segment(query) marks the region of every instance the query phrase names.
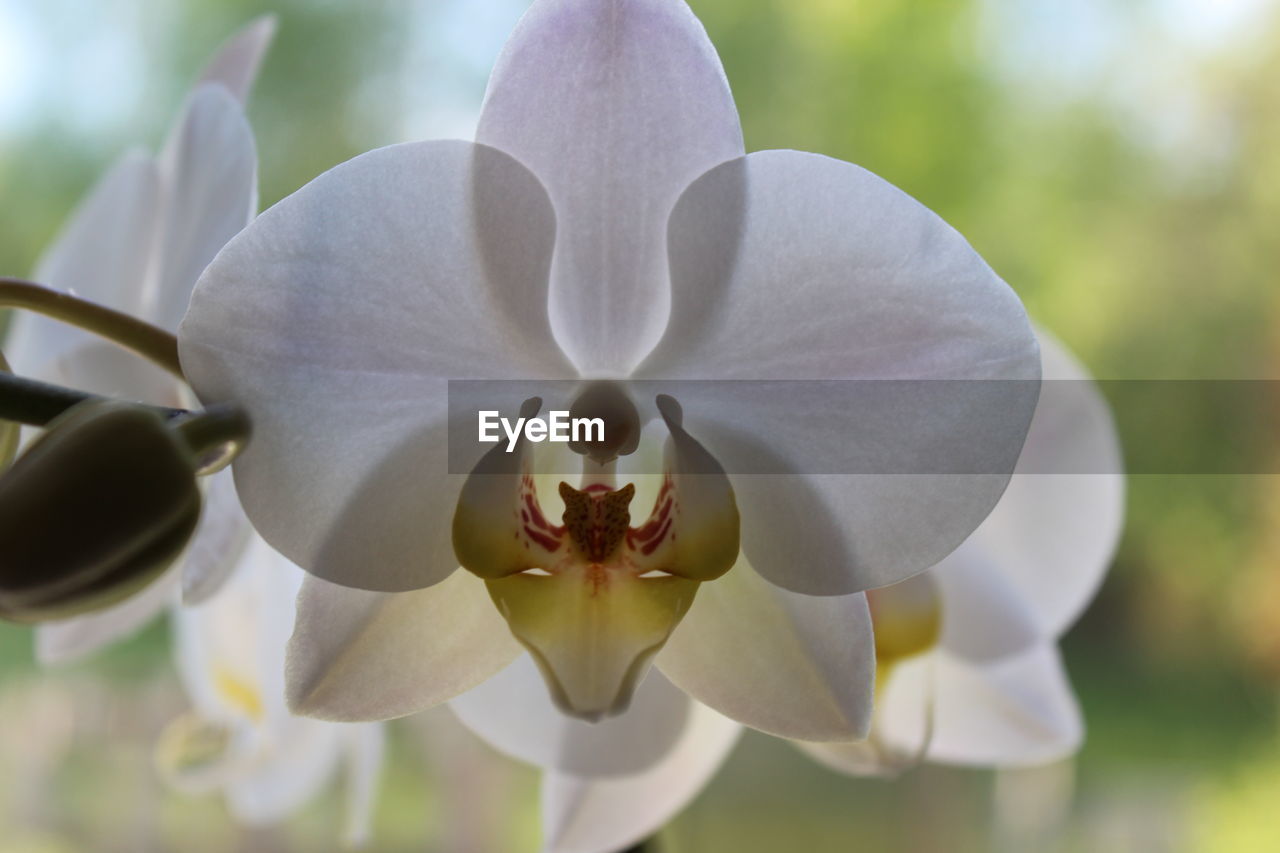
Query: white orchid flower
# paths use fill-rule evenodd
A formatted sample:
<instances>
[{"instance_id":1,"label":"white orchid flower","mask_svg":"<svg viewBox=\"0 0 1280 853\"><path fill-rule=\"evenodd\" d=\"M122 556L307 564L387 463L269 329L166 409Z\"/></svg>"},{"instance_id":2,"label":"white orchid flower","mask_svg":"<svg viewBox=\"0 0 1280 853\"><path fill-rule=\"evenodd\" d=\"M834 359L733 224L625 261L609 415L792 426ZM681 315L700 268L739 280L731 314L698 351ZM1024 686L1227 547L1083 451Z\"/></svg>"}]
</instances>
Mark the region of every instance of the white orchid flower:
<instances>
[{"instance_id":1,"label":"white orchid flower","mask_svg":"<svg viewBox=\"0 0 1280 853\"><path fill-rule=\"evenodd\" d=\"M1020 301L952 228L899 190L851 164L790 150L745 154L738 118L720 62L700 23L680 0L538 0L522 20L495 67L479 121L478 141L417 142L372 151L334 168L263 214L223 250L200 279L179 336L183 367L202 400L239 403L255 422L254 440L233 467L240 498L261 535L306 570L286 685L296 711L338 721L406 716L484 684L454 706L475 728L496 730L512 749L574 772L635 772L677 742L693 718L690 696L743 723L785 737L827 741L863 738L870 722L874 651L865 590L901 580L936 564L979 524L1003 492L1035 405L1038 350ZM786 387L766 407L728 394L683 413L676 399L659 400L661 441L633 441L643 417L627 399L625 380L1017 379L1006 407L973 407L965 424L886 399L856 441L864 459L879 460L914 442L945 461L984 446L990 472L813 476L812 442L842 440L847 423L790 417ZM523 477L526 452L488 456L467 479L447 475L448 379L593 380L574 404L608 410L629 436L580 461L580 489ZM785 476L726 478L737 439L765 445ZM627 474L626 460L663 451L665 468ZM628 742L633 750L596 751L600 741ZM652 522L632 526L629 502Z\"/></svg>"},{"instance_id":2,"label":"white orchid flower","mask_svg":"<svg viewBox=\"0 0 1280 853\"><path fill-rule=\"evenodd\" d=\"M871 739L852 743L797 743L798 748L831 768L855 775L888 775L924 761L983 767L1018 767L1055 761L1078 749L1084 728L1055 644L1093 598L1114 554L1123 518L1124 485L1118 441L1109 410L1083 368L1054 338L1040 331L1044 376L1054 387L1043 393L1013 480L993 512L963 545L931 570L895 586L871 591L879 676ZM742 726L699 704L679 741L645 770L628 775L599 778L549 769L542 782L544 849L548 853L613 853L659 830L706 786L733 748ZM593 748L616 751L624 745L600 741Z\"/></svg>"},{"instance_id":3,"label":"white orchid flower","mask_svg":"<svg viewBox=\"0 0 1280 853\"><path fill-rule=\"evenodd\" d=\"M164 778L180 790L193 794L222 791L235 819L251 826L281 821L312 798L344 766L347 772L347 810L343 835L349 844L366 842L383 751L382 723L336 724L295 716L285 707L283 682L286 647L293 623L294 603L304 573L255 536L231 578L217 594L203 604L172 608L176 665L195 710L175 720L162 735L157 748L157 762Z\"/></svg>"},{"instance_id":4,"label":"white orchid flower","mask_svg":"<svg viewBox=\"0 0 1280 853\"><path fill-rule=\"evenodd\" d=\"M255 145L242 108L275 30L275 18L265 17L252 22L228 40L206 66L157 158L137 149L124 155L98 183L37 265L35 280L143 319L175 331L199 274L221 247L251 219L257 208ZM149 587L111 608L36 627L36 655L46 665L77 660L136 630L160 613L179 589L186 601L201 601L216 590L234 564L250 533L228 472L210 477L202 520L185 556ZM176 407L190 405L190 393L179 380L143 359L81 330L32 313L17 312L5 348L17 373L105 395Z\"/></svg>"},{"instance_id":5,"label":"white orchid flower","mask_svg":"<svg viewBox=\"0 0 1280 853\"><path fill-rule=\"evenodd\" d=\"M920 760L972 766L1017 766L1049 763L1075 752L1083 737L1083 723L1056 645L1094 597L1115 552L1124 517L1124 481L1120 447L1108 407L1077 360L1049 334L1039 332L1045 379L1057 380L1038 407L1014 478L998 506L969 540L932 570L898 585L869 592L876 634L880 684L870 740L855 744L806 744L802 748L829 765L856 774L895 772Z\"/></svg>"}]
</instances>

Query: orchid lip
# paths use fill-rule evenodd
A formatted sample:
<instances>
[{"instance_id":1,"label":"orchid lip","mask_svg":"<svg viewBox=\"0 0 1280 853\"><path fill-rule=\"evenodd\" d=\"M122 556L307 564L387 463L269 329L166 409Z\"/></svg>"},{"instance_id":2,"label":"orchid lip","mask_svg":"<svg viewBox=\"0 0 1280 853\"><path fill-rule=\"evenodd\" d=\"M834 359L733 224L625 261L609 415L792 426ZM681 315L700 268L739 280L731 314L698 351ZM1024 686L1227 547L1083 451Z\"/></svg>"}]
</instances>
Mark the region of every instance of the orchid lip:
<instances>
[{"instance_id":1,"label":"orchid lip","mask_svg":"<svg viewBox=\"0 0 1280 853\"><path fill-rule=\"evenodd\" d=\"M738 552L738 518L732 491L723 472L707 474L707 453L681 426L678 404L665 397L659 401L667 431L665 474L648 478L650 511L641 523L632 525L631 505L642 490L633 480L620 485L616 458L600 463L601 453L583 453L579 488L562 481L555 490L534 469L529 442L521 440L513 454L494 448L480 461L465 484L454 516L454 545L461 566L484 579L491 597L514 635L536 661L554 701L566 714L594 722L625 710L637 685L691 605L700 583L718 577L731 567ZM625 392L613 383L597 383L579 396L587 410L639 417ZM639 429L607 436L612 451L640 448ZM558 498L564 509L556 525L542 508L542 497ZM521 415L536 412L536 400L523 405Z\"/></svg>"}]
</instances>

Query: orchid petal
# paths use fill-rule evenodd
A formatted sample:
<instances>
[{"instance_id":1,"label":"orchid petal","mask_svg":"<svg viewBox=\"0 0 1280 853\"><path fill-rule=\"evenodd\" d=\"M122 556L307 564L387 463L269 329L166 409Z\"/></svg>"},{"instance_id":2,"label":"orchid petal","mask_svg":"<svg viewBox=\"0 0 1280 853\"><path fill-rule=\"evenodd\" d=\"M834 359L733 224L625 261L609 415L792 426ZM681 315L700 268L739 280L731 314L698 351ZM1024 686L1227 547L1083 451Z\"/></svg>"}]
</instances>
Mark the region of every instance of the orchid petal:
<instances>
[{"instance_id":1,"label":"orchid petal","mask_svg":"<svg viewBox=\"0 0 1280 853\"><path fill-rule=\"evenodd\" d=\"M142 309L139 284L144 279L154 238L160 181L155 161L144 152L133 150L123 156L94 187L37 265L34 275L37 282L134 315ZM94 337L80 329L30 312L16 312L8 334L5 352L16 373L56 381L46 372L57 359Z\"/></svg>"},{"instance_id":2,"label":"orchid petal","mask_svg":"<svg viewBox=\"0 0 1280 853\"><path fill-rule=\"evenodd\" d=\"M497 749L513 757L543 767L582 776L617 776L637 772L655 765L677 743L688 724L691 702L657 672L651 672L637 687L628 711L594 724L565 716L553 703L536 665L526 654L497 675L450 703L450 707L465 725Z\"/></svg>"},{"instance_id":3,"label":"orchid petal","mask_svg":"<svg viewBox=\"0 0 1280 853\"><path fill-rule=\"evenodd\" d=\"M1102 582L1118 542L1124 514L1124 480L1117 434L1107 406L1085 370L1055 338L1039 330L1046 386L1009 488L991 515L955 553L941 562L934 572L946 596L947 624L942 644L954 653L976 659L987 659L1027 647L1026 635L1016 643L992 644L979 642L981 624L994 624L981 600L965 592L980 585L1004 590L1001 599L1016 600L1022 611L1023 634L1032 633L1032 640L1054 640L1077 619ZM1002 624L1013 625L1012 613Z\"/></svg>"},{"instance_id":4,"label":"orchid petal","mask_svg":"<svg viewBox=\"0 0 1280 853\"><path fill-rule=\"evenodd\" d=\"M271 722L285 717L282 663L292 624L292 603L306 575L257 536L250 540L222 592L200 605L174 608L173 615L175 661L185 688L200 716L209 720Z\"/></svg>"},{"instance_id":5,"label":"orchid petal","mask_svg":"<svg viewBox=\"0 0 1280 853\"><path fill-rule=\"evenodd\" d=\"M932 738L928 750L928 760L943 763L982 766L1014 766L1043 763L1061 758L1078 748L1084 734L1080 713L1057 649L1048 643L993 663L976 665L942 651L901 663L890 678L878 715L882 714L885 740L906 750L921 741L922 709L931 690L934 710Z\"/></svg>"},{"instance_id":6,"label":"orchid petal","mask_svg":"<svg viewBox=\"0 0 1280 853\"><path fill-rule=\"evenodd\" d=\"M759 575L744 557L724 577L702 584L692 607L656 659L656 668L693 697L745 725L778 736L804 740L852 740L864 737L870 724L875 671L875 646L865 594L819 597L801 595L774 586Z\"/></svg>"},{"instance_id":7,"label":"orchid petal","mask_svg":"<svg viewBox=\"0 0 1280 853\"><path fill-rule=\"evenodd\" d=\"M449 478L445 447L447 378L567 377L573 374L546 326L546 283L555 226L552 208L536 178L508 156L486 147L462 142L434 142L378 149L337 167L264 213L226 247L200 280L179 336L184 369L203 401L234 400L249 410L255 437L235 465L236 482L249 518L270 542L316 576L348 586L385 591L419 589L446 578L456 567L449 526L462 478Z\"/></svg>"},{"instance_id":8,"label":"orchid petal","mask_svg":"<svg viewBox=\"0 0 1280 853\"><path fill-rule=\"evenodd\" d=\"M246 102L257 76L266 52L273 40L277 29L277 18L273 15L264 15L255 19L228 38L218 49L202 70L198 83L220 83L242 104Z\"/></svg>"},{"instance_id":9,"label":"orchid petal","mask_svg":"<svg viewBox=\"0 0 1280 853\"><path fill-rule=\"evenodd\" d=\"M972 538L928 573L939 587L943 605L941 646L955 655L977 661L994 660L1026 650L1053 637L1041 628L1040 621L1022 592L999 567L994 566L981 549L980 543Z\"/></svg>"},{"instance_id":10,"label":"orchid petal","mask_svg":"<svg viewBox=\"0 0 1280 853\"><path fill-rule=\"evenodd\" d=\"M383 725L375 723L343 724L341 733L347 771L343 841L350 848L362 847L369 841L372 831L373 812L386 749L386 731Z\"/></svg>"},{"instance_id":11,"label":"orchid petal","mask_svg":"<svg viewBox=\"0 0 1280 853\"><path fill-rule=\"evenodd\" d=\"M304 718L290 718L287 725L278 726L272 734L269 747L265 745L250 767L231 778L226 785L227 805L237 821L250 826L270 825L284 819L318 793L332 777L340 757L340 733L333 724Z\"/></svg>"},{"instance_id":12,"label":"orchid petal","mask_svg":"<svg viewBox=\"0 0 1280 853\"><path fill-rule=\"evenodd\" d=\"M673 204L689 182L710 167L744 153L740 125L722 66L703 28L686 4L677 0L539 0L521 20L493 70L478 126L477 139L515 156L541 178L550 193L558 223L556 254L551 273L550 310L555 337L585 375L623 374L638 362L660 337L670 309L665 227Z\"/></svg>"},{"instance_id":13,"label":"orchid petal","mask_svg":"<svg viewBox=\"0 0 1280 853\"><path fill-rule=\"evenodd\" d=\"M164 189L155 254L144 291L144 316L164 329L176 329L188 307L191 293L201 272L230 238L243 229L257 208L257 160L253 136L240 104L222 85L203 84L191 93L181 116L158 160Z\"/></svg>"},{"instance_id":14,"label":"orchid petal","mask_svg":"<svg viewBox=\"0 0 1280 853\"><path fill-rule=\"evenodd\" d=\"M520 652L480 580L463 571L458 571L437 585L407 593L380 593L356 590L308 577L298 598L298 614L285 672L288 703L293 712L333 721L361 721L389 719L421 711L459 695L508 665Z\"/></svg>"},{"instance_id":15,"label":"orchid petal","mask_svg":"<svg viewBox=\"0 0 1280 853\"><path fill-rule=\"evenodd\" d=\"M252 535L252 529L240 506L230 471L222 471L206 478L202 517L181 564L182 586L182 603L189 606L201 604L219 591L235 569Z\"/></svg>"},{"instance_id":16,"label":"orchid petal","mask_svg":"<svg viewBox=\"0 0 1280 853\"><path fill-rule=\"evenodd\" d=\"M936 665L937 655L932 653L914 657L913 665L894 688L910 696L910 701L896 700L893 713L905 716L895 720L896 739L887 738L885 731L890 712L885 709L884 685L893 684L899 673L900 661L887 663L882 658L877 674L877 707L868 737L862 741L821 743L794 741L793 745L817 762L839 773L860 777L895 778L925 761L932 741L935 722L934 688L933 669ZM916 578L928 578L926 573Z\"/></svg>"},{"instance_id":17,"label":"orchid petal","mask_svg":"<svg viewBox=\"0 0 1280 853\"><path fill-rule=\"evenodd\" d=\"M129 351L107 341L90 339L67 351L40 372L44 379L103 396L172 408L185 408L188 401L184 396L182 383L169 372Z\"/></svg>"},{"instance_id":18,"label":"orchid petal","mask_svg":"<svg viewBox=\"0 0 1280 853\"><path fill-rule=\"evenodd\" d=\"M69 619L42 623L35 627L35 657L42 666L58 666L81 661L115 642L136 632L162 613L175 601L180 573L173 568L138 593L109 608Z\"/></svg>"},{"instance_id":19,"label":"orchid petal","mask_svg":"<svg viewBox=\"0 0 1280 853\"><path fill-rule=\"evenodd\" d=\"M637 372L637 378L751 380L1019 380L930 384L929 392L954 396L945 407L923 408L912 388L896 383L846 383L833 395L828 384L782 381L759 393L743 393L733 382L704 383L679 391L690 429L730 473L743 520L742 549L762 576L789 589L810 594L840 594L886 585L930 567L961 543L996 504L1012 470L1035 404L1039 366L1035 340L1019 300L955 231L903 192L851 164L795 151L759 152L713 169L689 186L674 210L669 224L673 319L662 341ZM733 476L762 470L781 476ZM905 458L920 470L898 471Z\"/></svg>"},{"instance_id":20,"label":"orchid petal","mask_svg":"<svg viewBox=\"0 0 1280 853\"><path fill-rule=\"evenodd\" d=\"M742 727L703 705L694 702L687 727L670 753L650 769L620 778L587 778L549 771L543 778L541 791L544 849L548 853L608 853L624 848L657 831L692 800L714 776L737 743Z\"/></svg>"}]
</instances>

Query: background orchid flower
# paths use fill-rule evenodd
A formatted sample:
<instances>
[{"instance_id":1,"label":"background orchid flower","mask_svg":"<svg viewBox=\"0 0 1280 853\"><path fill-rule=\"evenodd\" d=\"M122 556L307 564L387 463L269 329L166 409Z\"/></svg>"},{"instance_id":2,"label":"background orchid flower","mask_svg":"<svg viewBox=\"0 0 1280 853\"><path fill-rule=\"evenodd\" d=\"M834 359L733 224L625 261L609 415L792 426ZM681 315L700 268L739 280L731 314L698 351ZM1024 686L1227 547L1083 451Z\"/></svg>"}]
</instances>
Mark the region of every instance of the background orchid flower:
<instances>
[{"instance_id":1,"label":"background orchid flower","mask_svg":"<svg viewBox=\"0 0 1280 853\"><path fill-rule=\"evenodd\" d=\"M689 716L689 695L748 725L786 737L849 741L867 733L874 655L865 589L898 581L934 565L978 526L1005 488L1035 404L1040 361L1020 301L954 230L908 196L852 164L788 150L745 155L737 114L719 59L696 18L680 0L539 0L521 21L493 71L475 142L421 142L378 149L340 165L263 214L223 250L201 278L179 336L183 366L203 401L235 400L255 421L255 440L234 466L239 497L262 536L313 575L303 586L286 679L291 706L304 713L337 720L387 719L441 703L499 674L483 688L508 702L460 701L509 734L543 721L564 734L529 748L553 752L583 736L635 740L635 756L606 758L613 772L633 772L678 739ZM990 474L803 476L820 420L787 418L790 400L717 400L684 413L676 400L659 405L668 448L664 464L684 524L668 562L653 567L635 559L628 499L642 520L649 511L608 459L584 460L581 489L529 491L519 469L477 469L468 481L446 474L447 382L456 379L605 379L651 379L1018 379L1006 405L980 408L967 423L883 407L859 442L873 461L912 441L946 460L981 446ZM685 478L692 460L732 460L744 433L747 444L764 444L789 476L725 481L724 469ZM566 525L532 566L516 558L539 537L518 513L528 498ZM567 771L595 762L591 749L560 756ZM592 728L579 720L617 714ZM513 635L538 658L540 674Z\"/></svg>"},{"instance_id":2,"label":"background orchid flower","mask_svg":"<svg viewBox=\"0 0 1280 853\"><path fill-rule=\"evenodd\" d=\"M347 776L347 804L343 835L349 844L367 841L383 750L383 724L334 724L292 715L285 706L283 680L286 645L293 626L294 602L304 574L255 536L231 578L217 594L202 604L172 608L176 663L194 711L175 720L164 732L157 747L157 762L165 778L179 789L190 793L223 792L233 817L251 826L278 822L308 801L343 767Z\"/></svg>"},{"instance_id":3,"label":"background orchid flower","mask_svg":"<svg viewBox=\"0 0 1280 853\"><path fill-rule=\"evenodd\" d=\"M1124 483L1117 436L1107 405L1081 365L1050 335L1038 330L1045 379L1054 380L1042 395L1014 478L992 514L959 549L928 571L898 585L869 592L876 635L878 689L870 739L851 743L796 742L800 750L833 769L856 775L888 775L924 761L976 766L1013 767L1051 762L1078 749L1084 728L1055 644L1093 598L1111 561L1123 520ZM659 830L704 788L734 747L742 727L696 702L679 740L645 770L623 776L547 770L542 787L544 849L549 853L613 853ZM496 742L504 751L554 767L556 763L527 749L511 749L510 738ZM618 741L598 740L590 749L616 752L630 748ZM567 753L586 745L560 745Z\"/></svg>"},{"instance_id":4,"label":"background orchid flower","mask_svg":"<svg viewBox=\"0 0 1280 853\"><path fill-rule=\"evenodd\" d=\"M222 246L252 218L257 206L256 148L242 108L276 28L273 17L254 20L226 42L208 62L157 158L137 149L122 156L91 192L36 267L35 280L175 330L200 272ZM58 663L80 658L139 628L161 612L179 590L186 601L200 601L215 591L232 567L249 536L249 525L238 505L229 472L209 477L202 521L184 556L158 580L113 608L36 627L36 650L41 662ZM178 408L191 404L190 393L180 381L140 358L77 328L22 311L15 316L5 349L17 373L106 395Z\"/></svg>"},{"instance_id":5,"label":"background orchid flower","mask_svg":"<svg viewBox=\"0 0 1280 853\"><path fill-rule=\"evenodd\" d=\"M929 572L901 584L869 593L877 639L879 689L871 739L859 744L806 744L801 748L831 766L855 773L895 772L920 760L960 765L1011 766L1046 763L1074 753L1083 738L1083 724L1056 646L1096 593L1116 551L1124 515L1124 482L1120 446L1107 404L1089 380L1087 372L1057 340L1040 331L1045 379L1055 380L1037 409L1015 476L999 505L968 541Z\"/></svg>"}]
</instances>

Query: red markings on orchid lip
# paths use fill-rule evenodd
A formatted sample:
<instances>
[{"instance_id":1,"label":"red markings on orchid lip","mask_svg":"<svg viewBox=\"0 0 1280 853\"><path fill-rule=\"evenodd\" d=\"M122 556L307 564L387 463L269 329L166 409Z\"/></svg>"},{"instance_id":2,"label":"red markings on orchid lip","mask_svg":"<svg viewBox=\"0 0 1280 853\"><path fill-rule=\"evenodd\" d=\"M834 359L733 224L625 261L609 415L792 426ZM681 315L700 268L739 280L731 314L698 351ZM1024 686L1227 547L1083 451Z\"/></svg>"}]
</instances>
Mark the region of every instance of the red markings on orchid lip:
<instances>
[{"instance_id":1,"label":"red markings on orchid lip","mask_svg":"<svg viewBox=\"0 0 1280 853\"><path fill-rule=\"evenodd\" d=\"M531 540L535 542L549 552L554 552L558 550L561 544L561 540L548 535L533 529L526 525L524 528L525 535Z\"/></svg>"},{"instance_id":2,"label":"red markings on orchid lip","mask_svg":"<svg viewBox=\"0 0 1280 853\"><path fill-rule=\"evenodd\" d=\"M672 525L672 519L668 517L657 535L650 541L644 544L641 549L641 553L646 556L651 555L663 542Z\"/></svg>"},{"instance_id":3,"label":"red markings on orchid lip","mask_svg":"<svg viewBox=\"0 0 1280 853\"><path fill-rule=\"evenodd\" d=\"M660 535L664 530L664 526L669 527L669 517L674 505L674 500L668 497L642 527L628 531L628 541L634 548L639 543L644 543Z\"/></svg>"},{"instance_id":4,"label":"red markings on orchid lip","mask_svg":"<svg viewBox=\"0 0 1280 853\"><path fill-rule=\"evenodd\" d=\"M522 513L522 517L527 512L526 523L530 522L536 527L555 537L559 537L565 532L564 528L551 525L546 519L542 512L535 495L531 492L525 492L524 496L525 509Z\"/></svg>"}]
</instances>

